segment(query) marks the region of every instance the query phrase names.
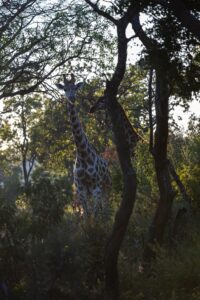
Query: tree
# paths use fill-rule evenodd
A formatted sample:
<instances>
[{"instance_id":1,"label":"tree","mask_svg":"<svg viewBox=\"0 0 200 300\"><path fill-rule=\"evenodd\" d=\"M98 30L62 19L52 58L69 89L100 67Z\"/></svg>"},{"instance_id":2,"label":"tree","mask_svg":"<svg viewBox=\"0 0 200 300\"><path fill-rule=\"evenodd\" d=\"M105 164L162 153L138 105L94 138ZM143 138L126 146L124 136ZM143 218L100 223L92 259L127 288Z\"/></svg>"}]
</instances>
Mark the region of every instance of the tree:
<instances>
[{"instance_id":1,"label":"tree","mask_svg":"<svg viewBox=\"0 0 200 300\"><path fill-rule=\"evenodd\" d=\"M7 116L7 120L8 121L4 123L9 125L10 131L10 135L8 134L4 135L4 140L9 144L9 140L12 141L11 148L19 165L21 165L25 190L28 186L31 172L34 166L35 160L37 156L37 151L36 144L30 143L30 136L32 128L36 125L40 115L40 111L42 106L37 97L25 96L19 98L14 97L5 101L4 111ZM7 111L9 107L9 114ZM5 125L4 128L5 131Z\"/></svg>"},{"instance_id":2,"label":"tree","mask_svg":"<svg viewBox=\"0 0 200 300\"><path fill-rule=\"evenodd\" d=\"M179 169L180 177L184 183L187 191L190 196L191 202L192 207L194 211L194 213L198 212L200 206L199 197L200 192L199 185L200 170L199 166L200 158L200 143L199 126L200 124L199 119L194 116L190 120L188 129L187 134L183 139L183 143L182 150L180 154L180 159L181 163L178 167Z\"/></svg>"},{"instance_id":3,"label":"tree","mask_svg":"<svg viewBox=\"0 0 200 300\"><path fill-rule=\"evenodd\" d=\"M148 57L146 57L151 68L155 69L156 77L155 103L156 119L155 141L153 139L153 130L151 127L150 145L150 149L154 157L158 184L160 192L160 198L157 210L151 227L149 240L150 244L156 242L161 244L163 240L165 228L171 212L172 204L175 194L172 188L170 172L184 195L186 195L184 187L173 167L167 157L167 149L169 126L168 122L169 116L169 97L176 93L186 98L191 97L192 90L199 89L199 84L194 87L194 81L189 75L191 62L185 63L180 56L180 52L184 50L179 47L178 35L180 37L183 44L190 44L188 33L186 33L173 17L171 17L167 9L159 13L169 22L165 23L160 19L158 9L153 11L148 7L147 12L153 17L154 27L147 31L147 33L143 30L139 20L139 14L132 19L132 27L145 47ZM148 260L154 254L148 246L145 252L145 256ZM186 80L188 88L186 93L182 87L182 80ZM184 48L185 54L188 52L188 48ZM195 40L193 45L196 45Z\"/></svg>"},{"instance_id":4,"label":"tree","mask_svg":"<svg viewBox=\"0 0 200 300\"><path fill-rule=\"evenodd\" d=\"M168 4L163 1L158 1L161 5L166 6L167 6L171 9L174 14L184 27L192 33L200 40L200 22L198 19L198 14L195 12L199 12L200 6L199 8L199 4L198 4L193 1L186 1L186 3L180 0L174 0L176 1L171 0Z\"/></svg>"},{"instance_id":5,"label":"tree","mask_svg":"<svg viewBox=\"0 0 200 300\"><path fill-rule=\"evenodd\" d=\"M81 6L74 1L67 4L60 0L54 1L52 4L47 1L37 0L25 0L21 1L2 1L1 6L1 16L0 39L1 44L0 51L0 57L2 64L0 75L1 84L0 99L3 98L18 95L24 95L35 91L52 92L52 88L49 85L50 79L54 79L57 75L56 70L60 71L67 68L71 71L72 65L72 61L81 67L81 62L76 59L81 57L81 61L89 62L91 68L94 58L98 60L100 51L103 54L105 48L110 46L110 42L102 34L102 30L106 28L108 24L96 23L93 16ZM95 40L101 43L101 49L97 47L90 49L90 43ZM99 60L97 65L101 68L102 64ZM82 62L82 67L86 69L86 67ZM91 52L90 58L86 55Z\"/></svg>"},{"instance_id":6,"label":"tree","mask_svg":"<svg viewBox=\"0 0 200 300\"><path fill-rule=\"evenodd\" d=\"M129 147L125 137L121 120L119 119L119 115L117 101L117 95L119 86L123 78L126 69L127 49L128 40L126 37L126 29L135 12L135 8L134 5L129 5L126 11L122 14L121 18L117 19L111 16L112 15L100 8L95 4L88 0L85 0L93 9L97 14L101 15L115 24L117 31L118 59L116 67L111 79L107 82L104 94L107 100L108 111L110 116L115 137L116 145L123 177L124 190L121 204L116 214L112 232L106 246L105 255L105 299L119 299L119 287L117 265L119 251L121 246L132 211L135 200L136 190L136 175L131 163Z\"/></svg>"},{"instance_id":7,"label":"tree","mask_svg":"<svg viewBox=\"0 0 200 300\"><path fill-rule=\"evenodd\" d=\"M138 128L140 119L146 130L149 122L151 129L150 148L154 156L160 199L150 235L149 241L162 243L167 222L172 209L172 202L174 195L174 187L170 173L168 157L169 113L171 103L188 104L192 94L199 92L199 51L197 46L197 31L195 34L179 21L182 16L178 16L171 1L109 1L59 1L55 2L23 0L24 1L1 1L2 27L0 31L1 46L0 53L3 68L0 72L1 90L0 98L5 99L0 134L1 141L6 140L10 148L5 149L1 148L1 168L12 169L7 161L16 159L24 161L37 157L43 167L35 175L29 204L24 205L24 194L19 195L12 214L2 209L2 225L6 224L6 216L10 215L9 221L16 240L21 245L17 249L17 254L10 242L12 255L7 255L5 246L1 250L10 263L8 275L12 274L13 261L22 261L19 254L25 254L31 270L30 277L24 265L14 269L18 271L20 282L16 275L13 286L21 288L21 293L28 290L35 291L33 287L38 285L38 295L42 296L55 287L62 295L81 298L83 294L87 298L96 293L103 280L102 270L93 270L94 262L99 261L103 258L98 251L104 240L100 238L94 250L95 258L85 263L84 258L89 252L85 251L84 235L92 231L91 237L88 241L88 247L92 253L91 243L98 235L98 222L79 222L63 207L66 202L66 181L61 183L56 176L68 171L69 176L72 165L73 145L65 107L52 86L52 81L63 73L75 73L84 78L89 76L90 80L77 104L87 130L99 149L103 150L102 142L108 146L110 142L110 134L100 135L102 122L101 118L96 130L85 112L88 106L85 99L88 95L90 99L103 93L107 101L107 109L113 128L122 175L114 169L115 206L123 184L122 200L116 214L112 231L105 248L105 299L118 299L120 294L118 269L119 251L123 251L122 244L135 201L137 185L135 167L139 169L138 176L144 192L137 198L145 201L139 203L150 219L151 213L146 208L154 209L158 193L152 161L146 144L139 145L136 161L133 157L134 168L131 163L129 150L121 124L117 102L120 97L132 120L137 120ZM131 22L135 30L134 38L139 37L144 46L137 68L143 68L145 75L150 68L156 70L154 94L149 97L149 106L155 105L156 113L150 121L146 116L147 101L139 101L140 95L134 96L131 86L134 82L138 85L137 76L132 76L129 68L126 73L127 59L127 48L132 38L126 38L126 28ZM199 138L195 137L187 148L194 161L176 165L177 172L194 202L198 202L199 192L197 180L200 172L196 166L199 159L196 153L199 148ZM187 11L196 23L199 10L195 0L188 0L183 2ZM51 224L59 227L52 234L52 247L45 241ZM146 27L140 26L138 18L139 12L145 13L149 22ZM91 270L87 280L83 280L77 292L77 284L84 276L79 275L86 268ZM100 216L101 236L106 236L107 230ZM117 37L114 44L109 28L116 29ZM24 176L29 183L30 170L24 169ZM2 200L1 207L6 209L7 194ZM39 97L36 91L51 95L51 97ZM146 79L142 78L140 93L147 83ZM112 64L115 57L117 47L117 64L114 69ZM135 245L130 234L131 252ZM28 282L31 277L34 284L30 288ZM43 231L39 231L38 224L44 225ZM87 253L82 257L80 247ZM50 175L42 170L53 172L55 176ZM59 246L59 232L61 232L61 246ZM55 248L61 253L56 257ZM75 270L75 274L71 280L71 272ZM1 264L6 267L6 258ZM127 262L128 267L135 258ZM52 257L57 258L51 265ZM40 264L44 259L43 270ZM39 286L44 281L44 288ZM31 249L35 242L35 250ZM187 177L188 169L191 176ZM9 117L14 117L11 123ZM102 267L102 260L98 266ZM74 265L74 256L77 261ZM151 247L147 249L150 254Z\"/></svg>"},{"instance_id":8,"label":"tree","mask_svg":"<svg viewBox=\"0 0 200 300\"><path fill-rule=\"evenodd\" d=\"M191 61L188 50L191 45L193 51L196 45L196 41L189 32L182 27L175 17L170 14L169 7L164 7L160 13L160 6L157 2L152 4L150 1L140 1L136 5L131 1L117 1L106 6L86 0L86 1L93 9L97 13L115 24L117 28L118 54L118 61L116 69L111 79L107 82L104 94L108 101L108 109L113 125L120 163L125 179L127 174L123 164L125 162L124 156L128 157L123 150L127 148L123 141L123 133L119 134L120 130L120 122L117 118L117 110L115 106L119 85L125 72L126 62L126 53L127 49L125 45L127 41L124 28L131 22L136 36L138 36L146 48L146 54L143 59L148 61L148 65L156 70L156 96L155 100L156 118L156 122L155 141L153 147L153 151L158 184L160 192L160 199L158 209L154 219L150 236L150 241L162 243L165 228L171 212L172 204L175 195L172 186L169 169L169 162L167 156L167 149L169 125L168 123L169 113L169 96L174 94L179 95L184 95L187 99L191 96L191 92L195 90L199 90L199 86L198 82L193 84L190 71ZM108 256L110 259L108 265L113 272L111 277L116 279L117 249L112 245L119 247L120 243L118 238L118 243L112 243L117 232L117 225L121 222L116 217L116 221L108 248L110 252ZM143 30L139 22L139 12L143 12L152 18L154 26L148 30L149 36ZM187 93L183 88L183 79L190 87ZM182 51L184 54L184 59L188 54L187 62L180 58ZM179 44L179 33L180 34L183 50ZM132 187L135 191L135 185L132 181ZM107 274L106 279L111 278L110 274ZM107 287L111 286L111 282L107 283ZM125 166L130 166L128 160ZM113 286L117 279L112 281ZM196 71L199 69L197 65ZM121 211L119 208L119 216Z\"/></svg>"}]
</instances>

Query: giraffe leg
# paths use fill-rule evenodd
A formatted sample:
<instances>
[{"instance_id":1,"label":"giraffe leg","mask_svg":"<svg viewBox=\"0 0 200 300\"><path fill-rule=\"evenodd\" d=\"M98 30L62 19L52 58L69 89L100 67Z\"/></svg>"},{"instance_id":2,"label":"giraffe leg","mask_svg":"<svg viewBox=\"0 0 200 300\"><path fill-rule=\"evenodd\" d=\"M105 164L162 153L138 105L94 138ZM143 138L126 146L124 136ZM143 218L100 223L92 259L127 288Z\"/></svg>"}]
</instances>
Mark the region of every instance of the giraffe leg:
<instances>
[{"instance_id":1,"label":"giraffe leg","mask_svg":"<svg viewBox=\"0 0 200 300\"><path fill-rule=\"evenodd\" d=\"M77 176L75 174L74 179L74 181L76 193L76 202L78 203L79 207L80 214L88 214L87 199L87 191L85 187L81 182Z\"/></svg>"},{"instance_id":2,"label":"giraffe leg","mask_svg":"<svg viewBox=\"0 0 200 300\"><path fill-rule=\"evenodd\" d=\"M78 213L80 215L81 214L81 210L82 210L81 204L78 199L77 197L73 200L72 207L74 213Z\"/></svg>"},{"instance_id":3,"label":"giraffe leg","mask_svg":"<svg viewBox=\"0 0 200 300\"><path fill-rule=\"evenodd\" d=\"M101 209L102 209L102 192L100 187L96 187L92 192L92 196L93 196L95 202L94 204L94 208L93 210L94 214L97 214L98 210Z\"/></svg>"},{"instance_id":4,"label":"giraffe leg","mask_svg":"<svg viewBox=\"0 0 200 300\"><path fill-rule=\"evenodd\" d=\"M109 198L108 193L105 192L103 195L102 200L102 207L105 212L108 208L108 206Z\"/></svg>"},{"instance_id":5,"label":"giraffe leg","mask_svg":"<svg viewBox=\"0 0 200 300\"><path fill-rule=\"evenodd\" d=\"M79 202L81 205L83 209L83 213L87 215L89 214L89 212L87 202L87 191L84 189L80 191L78 188L77 192L77 196L79 200Z\"/></svg>"},{"instance_id":6,"label":"giraffe leg","mask_svg":"<svg viewBox=\"0 0 200 300\"><path fill-rule=\"evenodd\" d=\"M80 214L84 213L88 214L87 197L87 193L86 189L82 186L78 185L76 185L76 193L75 202L74 200L76 207L79 209L77 209Z\"/></svg>"}]
</instances>

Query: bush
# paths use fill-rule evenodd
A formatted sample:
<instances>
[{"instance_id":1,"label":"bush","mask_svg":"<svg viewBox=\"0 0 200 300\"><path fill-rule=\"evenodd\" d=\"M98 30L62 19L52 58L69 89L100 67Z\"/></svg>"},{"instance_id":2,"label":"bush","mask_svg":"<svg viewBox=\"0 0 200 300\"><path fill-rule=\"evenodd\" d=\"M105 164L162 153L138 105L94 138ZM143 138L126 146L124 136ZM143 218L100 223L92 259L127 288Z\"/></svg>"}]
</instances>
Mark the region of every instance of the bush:
<instances>
[{"instance_id":1,"label":"bush","mask_svg":"<svg viewBox=\"0 0 200 300\"><path fill-rule=\"evenodd\" d=\"M200 299L200 255L199 257L200 249L200 232L197 226L193 224L187 233L187 239L172 249L166 248L158 248L156 258L149 270L148 268L144 269L141 267L140 260L133 263L131 268L127 263L123 268L124 271L127 267L127 273L123 275L123 282L122 286L123 292L122 300L129 300L133 299L142 300L198 300Z\"/></svg>"}]
</instances>

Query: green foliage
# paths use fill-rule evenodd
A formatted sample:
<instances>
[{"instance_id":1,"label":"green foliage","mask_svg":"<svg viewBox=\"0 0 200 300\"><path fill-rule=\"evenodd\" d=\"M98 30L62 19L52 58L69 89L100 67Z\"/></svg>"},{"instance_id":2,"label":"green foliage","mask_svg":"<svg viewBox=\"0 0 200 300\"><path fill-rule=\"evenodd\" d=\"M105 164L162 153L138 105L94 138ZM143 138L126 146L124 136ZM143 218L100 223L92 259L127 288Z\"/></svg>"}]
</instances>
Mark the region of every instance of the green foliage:
<instances>
[{"instance_id":1,"label":"green foliage","mask_svg":"<svg viewBox=\"0 0 200 300\"><path fill-rule=\"evenodd\" d=\"M110 229L110 223L107 215L99 215L96 219L92 217L87 219L73 213L68 209L72 200L72 193L71 186L66 177L56 176L49 173L41 169L36 169L32 176L31 184L25 194L19 182L19 178L15 171L10 177L6 177L5 184L0 191L0 230L1 234L0 253L0 280L7 283L11 299L96 299L100 298L104 276L103 259L105 243Z\"/></svg>"},{"instance_id":2,"label":"green foliage","mask_svg":"<svg viewBox=\"0 0 200 300\"><path fill-rule=\"evenodd\" d=\"M82 75L87 70L97 71L101 73L103 69L109 70L112 63L113 57L109 51L114 48L112 34L108 27L107 23L99 18L97 23L97 16L92 13L84 3L75 1L67 2L61 0L57 0L52 3L48 3L48 1L28 1L30 2L16 0L8 3L4 1L0 4L1 14L1 21L0 41L2 46L0 50L0 56L2 63L0 74L2 84L1 97L6 97L18 95L24 95L35 90L43 83L46 92L49 90L49 81L46 79L51 79L51 74L55 75L57 70L68 68L71 72L72 60L76 65L73 70L76 72L78 67ZM93 41L93 47L89 47Z\"/></svg>"},{"instance_id":3,"label":"green foliage","mask_svg":"<svg viewBox=\"0 0 200 300\"><path fill-rule=\"evenodd\" d=\"M10 172L11 176L7 178L5 187L1 189L0 198L0 224L1 232L0 255L0 278L8 284L10 291L11 299L43 299L85 299L89 300L102 299L102 293L104 285L104 248L112 226L111 222L119 203L123 186L121 173L117 161L113 161L111 168L113 186L111 207L109 215L100 215L96 218L84 218L72 213L72 210L68 209L72 201L71 178L47 172L45 168L39 168L34 171L29 189L26 193L21 189L17 173ZM147 144L139 142L135 156L135 165L138 176L138 192L137 201L119 257L119 271L121 283L122 299L127 300L135 299L154 300L199 300L199 269L200 265L199 256L200 245L198 224L193 221L192 226L184 227L183 241L171 244L170 233L166 236L166 247L157 250L157 260L152 264L150 273L143 270L142 264L144 248L148 239L149 228L156 205L157 193L152 157L149 153ZM188 155L185 164L194 166L198 160L198 134L195 133L180 143L180 136L178 140L179 147L171 149L179 149L180 154L176 156L176 165L183 170L183 156ZM192 182L187 185L193 184L197 187L196 175L190 172ZM169 227L174 227L172 219ZM173 145L177 146L174 139Z\"/></svg>"},{"instance_id":4,"label":"green foliage","mask_svg":"<svg viewBox=\"0 0 200 300\"><path fill-rule=\"evenodd\" d=\"M200 189L199 185L200 177L200 136L198 130L196 130L198 124L195 126L191 124L191 129L187 137L183 137L179 136L175 137L172 141L172 146L171 153L174 162L179 174L180 178L185 186L188 193L192 201L192 205L194 208L199 210L199 205Z\"/></svg>"},{"instance_id":5,"label":"green foliage","mask_svg":"<svg viewBox=\"0 0 200 300\"><path fill-rule=\"evenodd\" d=\"M4 174L3 173L4 178L2 182L3 182L3 184L0 188L1 194L0 192L0 197L1 197L6 199L6 203L14 203L17 197L20 193L20 190L21 186L19 177L20 175L20 169L21 168L12 166L9 163L9 166L6 166ZM7 169L8 167L9 169L9 170Z\"/></svg>"},{"instance_id":6,"label":"green foliage","mask_svg":"<svg viewBox=\"0 0 200 300\"><path fill-rule=\"evenodd\" d=\"M178 244L173 248L158 248L157 251L156 260L149 266L144 267L141 262L141 258L137 256L137 252L132 255L136 258L132 260L132 264L130 264L130 260L121 260L122 267L122 291L123 289L122 299L127 300L135 299L146 300L161 300L159 299L168 300L198 300L200 295L200 288L199 284L200 276L199 270L200 266L199 251L200 251L199 224L198 217L195 223L194 221L187 229L185 240Z\"/></svg>"},{"instance_id":7,"label":"green foliage","mask_svg":"<svg viewBox=\"0 0 200 300\"><path fill-rule=\"evenodd\" d=\"M200 167L197 165L190 166L192 165L188 166L184 166L182 170L180 171L180 175L181 179L185 185L189 194L192 199L192 203L194 207L199 209L200 207L200 200L199 202L200 194L200 188L199 184L200 180Z\"/></svg>"},{"instance_id":8,"label":"green foliage","mask_svg":"<svg viewBox=\"0 0 200 300\"><path fill-rule=\"evenodd\" d=\"M141 142L137 145L135 157L135 165L137 173L138 185L138 191L139 197L143 196L144 198L147 197L149 198L147 199L153 203L157 202L158 196L158 189L156 180L156 176L154 167L154 163L153 158L150 152L149 151L149 146L147 143Z\"/></svg>"},{"instance_id":9,"label":"green foliage","mask_svg":"<svg viewBox=\"0 0 200 300\"><path fill-rule=\"evenodd\" d=\"M25 1L15 1L1 2L0 55L2 66L0 71L1 87L1 97L8 97L5 101L1 116L0 141L0 172L3 171L0 190L0 282L7 282L11 300L54 300L59 299L101 300L104 283L104 250L123 191L123 180L116 154L113 150L113 139L106 113L101 112L92 118L87 115L89 108L103 92L106 79L111 77L116 50L115 40L112 25L93 11L84 1ZM191 121L187 137L173 132L169 141L170 156L192 200L192 207L196 214L190 227L181 222L182 233L178 233L177 241L172 240L176 207L182 207L182 195L178 194L162 250L157 248L157 258L152 264L150 270L144 270L142 264L144 248L148 239L150 224L157 205L158 191L152 155L149 152L148 143L138 142L133 162L137 173L138 186L136 203L123 246L120 251L119 268L123 300L200 300L199 274L200 264L199 254L200 246L198 223L194 221L199 216L200 178L200 152L199 123ZM94 217L86 218L73 213L71 206L73 200L72 179L75 150L65 102L52 87L62 73L72 73L81 78L89 78L76 103L79 115L89 139L99 151L110 157L110 169L113 182L108 212ZM147 1L138 1L141 10L147 13L149 18L145 29L149 37L153 37L160 46L163 66L158 66L169 75L171 94L183 97L175 102L187 107L186 99L190 99L192 94L199 92L199 48L194 37L185 30L169 10L158 5L146 7ZM129 67L119 88L118 99L124 108L133 126L148 140L149 129L147 83L147 66L151 62L158 62L158 56L145 53L141 61L145 61L145 66L139 63ZM132 1L96 1L100 7L117 18L122 15ZM37 160L39 166L29 176L29 183L25 188L20 180L22 162ZM194 1L185 1L193 9L198 8ZM24 11L22 4L30 4ZM38 90L34 94L26 95L26 93ZM39 94L42 89L43 97Z\"/></svg>"},{"instance_id":10,"label":"green foliage","mask_svg":"<svg viewBox=\"0 0 200 300\"><path fill-rule=\"evenodd\" d=\"M98 219L82 219L78 216L67 213L63 214L60 211L59 220L50 220L53 222L45 229L45 223L41 224L35 209L31 212L26 210L19 210L19 208L9 217L12 219L13 229L6 227L7 232L4 236L1 228L2 240L0 250L0 265L1 269L0 278L8 284L12 299L100 299L104 274L103 269L103 259L105 242L109 228L109 222L103 216ZM37 218L38 224L34 223Z\"/></svg>"},{"instance_id":11,"label":"green foliage","mask_svg":"<svg viewBox=\"0 0 200 300\"><path fill-rule=\"evenodd\" d=\"M62 177L52 176L46 172L41 173L38 177L38 170L33 176L33 182L30 189L28 199L30 207L32 211L32 222L33 229L36 235L44 236L49 229L57 224L61 220L64 213L64 208L69 202L72 196L72 190L68 181L66 177Z\"/></svg>"}]
</instances>

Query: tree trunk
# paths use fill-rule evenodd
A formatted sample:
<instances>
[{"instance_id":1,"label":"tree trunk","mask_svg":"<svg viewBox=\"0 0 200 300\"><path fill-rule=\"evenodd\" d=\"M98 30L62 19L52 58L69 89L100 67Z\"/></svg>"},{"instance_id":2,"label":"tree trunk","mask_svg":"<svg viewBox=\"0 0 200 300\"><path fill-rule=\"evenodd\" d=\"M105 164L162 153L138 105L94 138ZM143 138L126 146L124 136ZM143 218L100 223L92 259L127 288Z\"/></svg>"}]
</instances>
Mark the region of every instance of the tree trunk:
<instances>
[{"instance_id":1,"label":"tree trunk","mask_svg":"<svg viewBox=\"0 0 200 300\"><path fill-rule=\"evenodd\" d=\"M27 189L29 182L29 178L27 168L26 162L27 164L26 155L23 155L22 160L22 167L23 171L24 183L25 190Z\"/></svg>"},{"instance_id":2,"label":"tree trunk","mask_svg":"<svg viewBox=\"0 0 200 300\"><path fill-rule=\"evenodd\" d=\"M117 95L119 86L123 78L126 69L127 53L127 44L129 40L126 37L126 29L137 10L138 13L138 5L134 3L131 3L126 12L119 20L115 19L106 12L100 9L98 5L89 0L85 0L93 9L97 13L108 19L116 25L117 29L118 57L117 65L111 80L107 82L106 88L104 93L108 110L111 120L119 159L121 168L123 174L124 188L121 204L116 214L112 232L105 249L105 300L119 300L119 284L117 263L119 251L126 231L130 216L131 216L136 196L136 175L131 163L130 152L128 141L126 140L123 123L123 120L120 120L121 115L117 101Z\"/></svg>"},{"instance_id":3,"label":"tree trunk","mask_svg":"<svg viewBox=\"0 0 200 300\"><path fill-rule=\"evenodd\" d=\"M164 232L170 215L173 201L175 194L172 188L168 162L167 157L168 128L168 104L169 100L168 81L166 76L163 70L157 69L156 72L156 97L155 101L156 109L156 121L155 142L153 152L154 157L156 174L159 190L160 197L157 209L150 229L150 234L149 241L144 253L144 257L146 261L150 260L154 256L154 252L151 248L153 244L157 243L161 245L163 241Z\"/></svg>"},{"instance_id":4,"label":"tree trunk","mask_svg":"<svg viewBox=\"0 0 200 300\"><path fill-rule=\"evenodd\" d=\"M118 24L117 28L118 36L118 62L112 78L107 84L105 92L105 96L107 100L108 111L111 119L118 155L123 176L124 189L120 206L116 214L112 232L108 240L105 250L105 300L115 300L119 299L119 288L118 267L117 267L119 251L124 237L133 208L136 197L136 174L132 166L131 162L129 145L126 139L123 125L123 121L121 118L122 114L120 112L119 106L116 98L119 86L124 75L126 67L127 49L127 41L125 33L126 27L129 21L125 19L121 19Z\"/></svg>"},{"instance_id":5,"label":"tree trunk","mask_svg":"<svg viewBox=\"0 0 200 300\"><path fill-rule=\"evenodd\" d=\"M112 232L110 237L107 243L105 251L105 300L117 300L119 297L119 285L117 264L119 251L124 237L133 208L136 196L136 174L131 164L129 147L124 135L123 128L121 125L123 121L119 119L120 113L119 113L117 104L116 102L112 104L112 110L110 111L117 148L122 171L123 173L124 189L121 204L116 214Z\"/></svg>"},{"instance_id":6,"label":"tree trunk","mask_svg":"<svg viewBox=\"0 0 200 300\"><path fill-rule=\"evenodd\" d=\"M106 280L105 285L106 291L106 295L105 300L111 300L111 299L115 300L119 298L119 285L117 265L119 251L125 234L127 227L133 208L134 200L136 189L136 180L135 175L131 170L130 174L127 174L124 189L123 199L120 207L116 215L112 233L109 239L106 247L105 256L105 266L106 266L105 270Z\"/></svg>"}]
</instances>

